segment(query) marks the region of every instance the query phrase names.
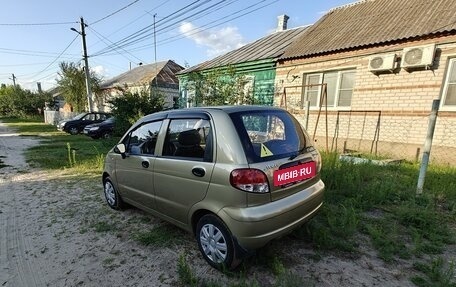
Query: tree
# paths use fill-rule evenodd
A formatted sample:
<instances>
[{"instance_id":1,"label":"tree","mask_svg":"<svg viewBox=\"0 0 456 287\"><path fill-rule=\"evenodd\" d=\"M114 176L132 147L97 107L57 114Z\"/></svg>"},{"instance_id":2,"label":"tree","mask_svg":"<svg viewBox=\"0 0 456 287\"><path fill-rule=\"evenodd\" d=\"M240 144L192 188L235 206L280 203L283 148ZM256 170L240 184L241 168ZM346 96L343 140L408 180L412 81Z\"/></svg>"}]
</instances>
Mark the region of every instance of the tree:
<instances>
[{"instance_id":1,"label":"tree","mask_svg":"<svg viewBox=\"0 0 456 287\"><path fill-rule=\"evenodd\" d=\"M164 97L161 95L157 95L151 96L148 88L144 87L137 92L128 91L126 87L124 88L117 88L120 94L108 101L111 106L111 111L116 120L115 134L121 135L127 131L130 126L143 116L152 113L163 110L164 104Z\"/></svg>"},{"instance_id":2,"label":"tree","mask_svg":"<svg viewBox=\"0 0 456 287\"><path fill-rule=\"evenodd\" d=\"M81 69L77 63L69 62L61 62L59 66L60 67L59 78L57 80L57 84L66 102L72 106L75 112L80 112L85 110L88 105L87 98L86 86L85 77L85 73L83 69ZM92 91L94 95L98 94L100 84L102 79L93 72L91 70L90 75L90 82Z\"/></svg>"},{"instance_id":3,"label":"tree","mask_svg":"<svg viewBox=\"0 0 456 287\"><path fill-rule=\"evenodd\" d=\"M194 91L194 98L189 99L194 106L205 106L233 104L253 104L253 89L246 89L246 85L249 81L245 75L237 74L235 68L231 66L228 67L216 69L206 72L193 72L189 74L187 89Z\"/></svg>"},{"instance_id":4,"label":"tree","mask_svg":"<svg viewBox=\"0 0 456 287\"><path fill-rule=\"evenodd\" d=\"M42 111L46 101L51 101L52 98L50 94L46 93L34 93L29 90L23 89L18 85L15 86L11 85L0 85L0 115L4 116L19 117L26 117L38 115L41 108Z\"/></svg>"}]
</instances>

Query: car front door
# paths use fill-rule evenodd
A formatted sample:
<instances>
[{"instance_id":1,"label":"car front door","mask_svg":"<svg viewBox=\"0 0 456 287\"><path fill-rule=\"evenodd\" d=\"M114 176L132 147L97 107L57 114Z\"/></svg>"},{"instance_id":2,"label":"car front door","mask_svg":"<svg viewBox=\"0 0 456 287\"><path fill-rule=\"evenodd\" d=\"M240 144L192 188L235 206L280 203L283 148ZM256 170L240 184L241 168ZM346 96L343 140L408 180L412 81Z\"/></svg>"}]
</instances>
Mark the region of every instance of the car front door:
<instances>
[{"instance_id":1,"label":"car front door","mask_svg":"<svg viewBox=\"0 0 456 287\"><path fill-rule=\"evenodd\" d=\"M123 142L126 147L126 158L119 158L116 164L116 176L121 195L127 200L133 201L135 205L139 205L145 209L154 210L155 206L153 183L154 179L153 174L153 169L156 157L155 154L157 138L162 124L162 120L143 124L135 129L127 136Z\"/></svg>"},{"instance_id":2,"label":"car front door","mask_svg":"<svg viewBox=\"0 0 456 287\"><path fill-rule=\"evenodd\" d=\"M191 207L198 202L204 199L210 182L214 165L212 129L208 115L203 114L181 118L165 120L164 125L168 124L168 126L161 155L156 158L154 169L154 181L157 209L161 214L169 219L181 224L187 224L188 214Z\"/></svg>"}]
</instances>

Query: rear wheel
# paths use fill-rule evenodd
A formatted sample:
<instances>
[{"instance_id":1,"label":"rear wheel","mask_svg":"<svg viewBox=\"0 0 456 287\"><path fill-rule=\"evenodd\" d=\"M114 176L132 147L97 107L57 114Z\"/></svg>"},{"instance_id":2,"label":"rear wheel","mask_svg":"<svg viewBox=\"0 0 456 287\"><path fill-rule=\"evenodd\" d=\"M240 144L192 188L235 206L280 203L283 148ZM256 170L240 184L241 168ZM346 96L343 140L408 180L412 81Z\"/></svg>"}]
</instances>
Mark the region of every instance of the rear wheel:
<instances>
[{"instance_id":1,"label":"rear wheel","mask_svg":"<svg viewBox=\"0 0 456 287\"><path fill-rule=\"evenodd\" d=\"M122 200L114 186L109 176L104 181L104 194L107 204L112 208L118 210L120 210L124 208L124 204Z\"/></svg>"},{"instance_id":2,"label":"rear wheel","mask_svg":"<svg viewBox=\"0 0 456 287\"><path fill-rule=\"evenodd\" d=\"M212 266L218 269L235 269L241 262L237 257L238 250L237 249L230 232L226 226L217 216L210 214L203 216L198 222L196 230L196 237L199 248L205 260Z\"/></svg>"},{"instance_id":3,"label":"rear wheel","mask_svg":"<svg viewBox=\"0 0 456 287\"><path fill-rule=\"evenodd\" d=\"M77 127L76 126L72 126L68 128L68 132L73 135L75 135L79 133L79 131Z\"/></svg>"}]
</instances>

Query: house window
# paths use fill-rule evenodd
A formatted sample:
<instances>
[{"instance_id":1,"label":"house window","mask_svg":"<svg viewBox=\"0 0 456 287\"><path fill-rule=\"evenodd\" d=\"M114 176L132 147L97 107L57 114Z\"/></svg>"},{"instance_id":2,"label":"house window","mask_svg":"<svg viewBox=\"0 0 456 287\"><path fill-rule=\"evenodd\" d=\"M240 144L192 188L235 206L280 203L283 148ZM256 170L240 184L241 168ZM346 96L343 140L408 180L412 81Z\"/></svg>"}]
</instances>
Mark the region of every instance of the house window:
<instances>
[{"instance_id":1,"label":"house window","mask_svg":"<svg viewBox=\"0 0 456 287\"><path fill-rule=\"evenodd\" d=\"M442 107L456 109L456 59L451 59L449 65L448 73L446 79L442 103Z\"/></svg>"},{"instance_id":2,"label":"house window","mask_svg":"<svg viewBox=\"0 0 456 287\"><path fill-rule=\"evenodd\" d=\"M333 71L327 72L306 74L304 77L305 78L304 95L304 101L309 101L311 107L319 107L321 100L324 107L327 103L327 107L350 107L353 93L355 74L355 70L344 70L342 71ZM326 101L323 97L323 84L326 84Z\"/></svg>"}]
</instances>

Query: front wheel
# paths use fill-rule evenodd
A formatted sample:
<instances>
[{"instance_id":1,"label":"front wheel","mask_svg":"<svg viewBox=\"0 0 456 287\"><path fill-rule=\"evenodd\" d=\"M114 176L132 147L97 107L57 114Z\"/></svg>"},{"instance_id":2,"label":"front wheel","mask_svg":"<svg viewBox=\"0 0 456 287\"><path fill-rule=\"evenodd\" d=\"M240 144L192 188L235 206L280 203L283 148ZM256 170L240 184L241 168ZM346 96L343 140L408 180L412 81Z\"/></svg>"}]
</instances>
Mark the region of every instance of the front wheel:
<instances>
[{"instance_id":1,"label":"front wheel","mask_svg":"<svg viewBox=\"0 0 456 287\"><path fill-rule=\"evenodd\" d=\"M229 269L234 269L241 263L237 256L238 251L234 242L231 234L226 226L219 218L211 214L203 216L198 222L196 230L196 237L199 248L205 260L212 266L218 269L228 268Z\"/></svg>"},{"instance_id":2,"label":"front wheel","mask_svg":"<svg viewBox=\"0 0 456 287\"><path fill-rule=\"evenodd\" d=\"M107 131L103 133L101 137L104 139L110 139L112 136L111 132Z\"/></svg>"},{"instance_id":3,"label":"front wheel","mask_svg":"<svg viewBox=\"0 0 456 287\"><path fill-rule=\"evenodd\" d=\"M124 208L124 204L122 200L114 186L114 185L109 177L107 177L104 181L104 195L107 203L109 207L114 208L112 209L120 210Z\"/></svg>"}]
</instances>

